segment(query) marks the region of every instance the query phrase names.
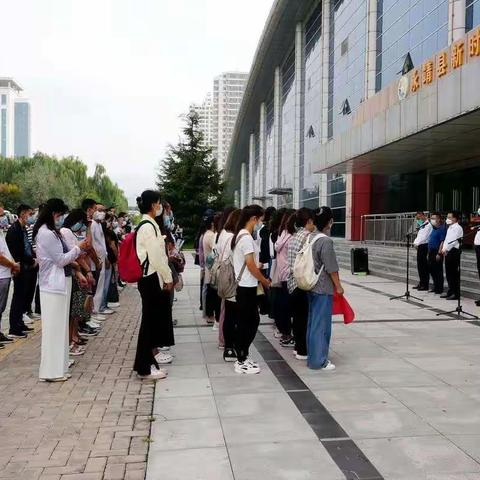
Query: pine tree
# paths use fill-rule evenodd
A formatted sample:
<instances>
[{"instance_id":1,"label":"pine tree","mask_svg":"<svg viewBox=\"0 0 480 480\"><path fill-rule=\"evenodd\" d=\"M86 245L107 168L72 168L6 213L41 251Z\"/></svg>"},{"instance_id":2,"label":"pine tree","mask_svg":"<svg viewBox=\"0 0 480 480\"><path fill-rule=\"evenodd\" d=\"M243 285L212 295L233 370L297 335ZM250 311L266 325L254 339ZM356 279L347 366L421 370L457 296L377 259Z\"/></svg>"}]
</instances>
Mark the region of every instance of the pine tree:
<instances>
[{"instance_id":1,"label":"pine tree","mask_svg":"<svg viewBox=\"0 0 480 480\"><path fill-rule=\"evenodd\" d=\"M187 238L192 239L200 223L202 215L207 208L218 210L224 207L226 200L224 195L225 185L222 179L222 175L217 168L217 163L212 154L212 149L202 143L203 135L199 128L199 116L193 109L184 118L185 125L183 129L183 137L176 146L168 145L166 156L161 164L157 184L162 195L173 207L177 223L183 227Z\"/></svg>"}]
</instances>

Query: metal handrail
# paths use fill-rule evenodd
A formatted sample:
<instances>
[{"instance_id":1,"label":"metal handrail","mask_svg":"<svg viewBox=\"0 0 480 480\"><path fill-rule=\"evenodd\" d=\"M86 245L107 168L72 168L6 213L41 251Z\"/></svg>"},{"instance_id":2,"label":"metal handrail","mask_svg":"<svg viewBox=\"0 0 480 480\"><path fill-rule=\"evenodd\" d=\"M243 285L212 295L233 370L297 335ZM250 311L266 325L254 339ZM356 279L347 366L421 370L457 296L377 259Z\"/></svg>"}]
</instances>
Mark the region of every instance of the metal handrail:
<instances>
[{"instance_id":1,"label":"metal handrail","mask_svg":"<svg viewBox=\"0 0 480 480\"><path fill-rule=\"evenodd\" d=\"M405 212L385 214L374 214L362 215L361 220L361 240L366 243L382 244L387 245L401 245L406 244L406 233L411 232L415 225L415 218L418 212ZM429 211L424 213L428 215Z\"/></svg>"}]
</instances>

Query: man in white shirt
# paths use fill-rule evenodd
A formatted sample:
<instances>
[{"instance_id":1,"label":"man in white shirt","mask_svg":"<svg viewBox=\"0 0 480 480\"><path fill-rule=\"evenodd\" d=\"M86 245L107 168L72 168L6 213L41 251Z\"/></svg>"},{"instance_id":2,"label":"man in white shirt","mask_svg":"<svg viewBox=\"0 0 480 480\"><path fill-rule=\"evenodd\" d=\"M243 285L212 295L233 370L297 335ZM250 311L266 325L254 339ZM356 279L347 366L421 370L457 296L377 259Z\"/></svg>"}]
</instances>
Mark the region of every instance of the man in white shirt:
<instances>
[{"instance_id":1,"label":"man in white shirt","mask_svg":"<svg viewBox=\"0 0 480 480\"><path fill-rule=\"evenodd\" d=\"M417 250L417 267L419 278L419 284L414 287L420 291L429 291L429 278L428 255L428 243L432 230L432 225L424 212L418 211L416 216L417 230L417 235L414 242L414 245Z\"/></svg>"},{"instance_id":2,"label":"man in white shirt","mask_svg":"<svg viewBox=\"0 0 480 480\"><path fill-rule=\"evenodd\" d=\"M5 232L9 226L9 220L4 211L3 205L0 203L0 329L1 327L1 318L6 308L12 273L15 274L20 271L20 264L14 262L5 240ZM0 349L5 344L13 342L13 340L5 335L0 331Z\"/></svg>"},{"instance_id":3,"label":"man in white shirt","mask_svg":"<svg viewBox=\"0 0 480 480\"><path fill-rule=\"evenodd\" d=\"M476 255L477 265L477 269L479 277L480 279L480 226L477 226L477 232L474 239L474 246ZM475 304L480 307L480 300L476 300ZM480 209L479 207L477 214L478 212L478 216L480 216Z\"/></svg>"},{"instance_id":4,"label":"man in white shirt","mask_svg":"<svg viewBox=\"0 0 480 480\"><path fill-rule=\"evenodd\" d=\"M448 212L446 223L448 227L446 237L440 248L441 253L445 258L445 268L448 286L448 291L440 296L445 299L449 300L458 300L460 293L460 258L461 256L460 243L459 239L463 238L463 229L459 223L460 213L456 211Z\"/></svg>"}]
</instances>

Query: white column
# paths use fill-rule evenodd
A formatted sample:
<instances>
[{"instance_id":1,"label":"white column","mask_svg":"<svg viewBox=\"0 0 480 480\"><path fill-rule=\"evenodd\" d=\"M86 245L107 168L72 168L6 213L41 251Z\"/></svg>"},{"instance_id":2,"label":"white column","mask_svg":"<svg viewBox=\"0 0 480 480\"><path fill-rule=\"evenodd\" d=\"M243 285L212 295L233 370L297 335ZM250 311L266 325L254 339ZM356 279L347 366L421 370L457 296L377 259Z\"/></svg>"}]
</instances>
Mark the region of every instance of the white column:
<instances>
[{"instance_id":1,"label":"white column","mask_svg":"<svg viewBox=\"0 0 480 480\"><path fill-rule=\"evenodd\" d=\"M239 208L240 206L240 202L239 191L238 189L234 191L234 206L235 208Z\"/></svg>"},{"instance_id":2,"label":"white column","mask_svg":"<svg viewBox=\"0 0 480 480\"><path fill-rule=\"evenodd\" d=\"M449 45L458 40L462 38L465 34L465 30L466 24L465 25L466 15L466 0L449 0L449 11L448 34L448 41Z\"/></svg>"},{"instance_id":3,"label":"white column","mask_svg":"<svg viewBox=\"0 0 480 480\"><path fill-rule=\"evenodd\" d=\"M247 188L246 167L246 163L242 162L241 166L240 179L240 208L243 208L247 203L246 193Z\"/></svg>"},{"instance_id":4,"label":"white column","mask_svg":"<svg viewBox=\"0 0 480 480\"><path fill-rule=\"evenodd\" d=\"M300 208L300 168L303 161L304 149L304 117L305 83L305 39L303 23L298 22L296 26L295 45L295 127L294 150L294 164L293 187L293 208L296 209Z\"/></svg>"},{"instance_id":5,"label":"white column","mask_svg":"<svg viewBox=\"0 0 480 480\"><path fill-rule=\"evenodd\" d=\"M367 99L371 97L375 94L376 80L377 39L377 30L378 8L378 0L368 0L368 10L367 15L368 29L366 39L367 44L366 49L366 71L365 98Z\"/></svg>"},{"instance_id":6,"label":"white column","mask_svg":"<svg viewBox=\"0 0 480 480\"><path fill-rule=\"evenodd\" d=\"M273 127L274 131L273 142L274 142L273 173L274 180L273 184L275 188L280 186L281 170L281 135L282 129L281 122L281 98L282 76L280 67L276 67L274 78L274 123ZM278 195L273 195L273 206L278 207Z\"/></svg>"},{"instance_id":7,"label":"white column","mask_svg":"<svg viewBox=\"0 0 480 480\"><path fill-rule=\"evenodd\" d=\"M260 191L258 192L259 196L264 197L266 196L266 147L265 149L266 141L265 135L266 131L266 103L262 102L260 106L260 114L259 137L259 155L260 169ZM263 205L265 206L266 201L262 201Z\"/></svg>"},{"instance_id":8,"label":"white column","mask_svg":"<svg viewBox=\"0 0 480 480\"><path fill-rule=\"evenodd\" d=\"M253 204L253 196L255 196L254 187L255 173L254 169L255 161L255 134L250 134L249 151L249 162L248 183L249 187L248 198L248 204Z\"/></svg>"},{"instance_id":9,"label":"white column","mask_svg":"<svg viewBox=\"0 0 480 480\"><path fill-rule=\"evenodd\" d=\"M321 142L325 144L328 140L328 115L329 81L329 54L330 50L329 46L330 36L330 0L323 0L322 9L322 111L321 116L322 114Z\"/></svg>"}]
</instances>

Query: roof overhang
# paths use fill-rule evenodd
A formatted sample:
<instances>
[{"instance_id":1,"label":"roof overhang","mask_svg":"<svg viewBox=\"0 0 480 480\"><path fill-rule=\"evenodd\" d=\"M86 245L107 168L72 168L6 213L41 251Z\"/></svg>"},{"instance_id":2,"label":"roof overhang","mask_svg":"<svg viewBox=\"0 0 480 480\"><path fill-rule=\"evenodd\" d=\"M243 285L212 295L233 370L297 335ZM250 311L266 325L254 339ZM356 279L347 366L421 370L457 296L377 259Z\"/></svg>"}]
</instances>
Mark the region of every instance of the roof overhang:
<instances>
[{"instance_id":1,"label":"roof overhang","mask_svg":"<svg viewBox=\"0 0 480 480\"><path fill-rule=\"evenodd\" d=\"M282 64L294 44L296 23L303 20L317 0L275 0L266 23L253 60L248 80L233 133L225 169L225 178L240 179L240 165L242 159L248 159L249 149L249 136L252 132L252 127L259 122L259 105L268 99L274 83L275 68Z\"/></svg>"}]
</instances>

